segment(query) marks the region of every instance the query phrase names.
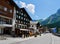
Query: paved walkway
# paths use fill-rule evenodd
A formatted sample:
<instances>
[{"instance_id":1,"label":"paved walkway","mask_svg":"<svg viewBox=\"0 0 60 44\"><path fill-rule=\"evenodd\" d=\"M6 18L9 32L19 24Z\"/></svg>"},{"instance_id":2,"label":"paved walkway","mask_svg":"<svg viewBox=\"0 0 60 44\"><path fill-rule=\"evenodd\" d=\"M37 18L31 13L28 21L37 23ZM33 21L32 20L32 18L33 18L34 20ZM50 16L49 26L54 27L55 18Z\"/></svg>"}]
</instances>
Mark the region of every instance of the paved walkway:
<instances>
[{"instance_id":1,"label":"paved walkway","mask_svg":"<svg viewBox=\"0 0 60 44\"><path fill-rule=\"evenodd\" d=\"M5 40L0 40L0 44L14 44L15 43L24 41L29 40L35 38L34 36L25 38L16 37L18 38L8 37L3 37L8 39ZM0 35L0 37L1 37L1 36ZM38 35L38 37L39 37L39 36Z\"/></svg>"}]
</instances>

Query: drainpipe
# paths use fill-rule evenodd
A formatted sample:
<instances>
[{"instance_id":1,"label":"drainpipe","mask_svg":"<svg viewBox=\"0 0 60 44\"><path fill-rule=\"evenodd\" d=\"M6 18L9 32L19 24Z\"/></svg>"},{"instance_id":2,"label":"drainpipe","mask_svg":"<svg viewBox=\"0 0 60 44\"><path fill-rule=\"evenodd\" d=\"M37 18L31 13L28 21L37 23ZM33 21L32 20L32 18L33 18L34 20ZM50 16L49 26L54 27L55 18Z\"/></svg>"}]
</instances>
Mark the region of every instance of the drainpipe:
<instances>
[{"instance_id":1,"label":"drainpipe","mask_svg":"<svg viewBox=\"0 0 60 44\"><path fill-rule=\"evenodd\" d=\"M15 27L16 15L16 10L14 6L14 10L12 22L12 36L15 36Z\"/></svg>"}]
</instances>

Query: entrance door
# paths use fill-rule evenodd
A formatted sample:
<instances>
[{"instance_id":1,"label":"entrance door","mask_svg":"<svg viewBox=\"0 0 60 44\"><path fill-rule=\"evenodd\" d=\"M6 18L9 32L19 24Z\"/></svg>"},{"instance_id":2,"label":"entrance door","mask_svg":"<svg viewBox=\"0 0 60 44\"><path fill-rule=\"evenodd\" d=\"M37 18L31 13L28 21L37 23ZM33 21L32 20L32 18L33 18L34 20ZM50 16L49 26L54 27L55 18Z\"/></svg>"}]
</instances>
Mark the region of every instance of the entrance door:
<instances>
[{"instance_id":1,"label":"entrance door","mask_svg":"<svg viewBox=\"0 0 60 44\"><path fill-rule=\"evenodd\" d=\"M4 27L4 34L6 34L10 35L11 33L11 28L6 27L5 29Z\"/></svg>"},{"instance_id":2,"label":"entrance door","mask_svg":"<svg viewBox=\"0 0 60 44\"><path fill-rule=\"evenodd\" d=\"M20 36L20 29L15 29L15 34L18 36Z\"/></svg>"}]
</instances>

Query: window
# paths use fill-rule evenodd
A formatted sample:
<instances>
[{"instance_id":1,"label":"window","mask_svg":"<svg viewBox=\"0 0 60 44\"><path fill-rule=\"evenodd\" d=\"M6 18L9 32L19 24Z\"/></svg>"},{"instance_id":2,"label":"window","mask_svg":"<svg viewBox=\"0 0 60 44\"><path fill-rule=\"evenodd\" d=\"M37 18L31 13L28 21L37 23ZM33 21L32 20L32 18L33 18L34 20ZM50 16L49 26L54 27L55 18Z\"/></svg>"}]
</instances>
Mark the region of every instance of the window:
<instances>
[{"instance_id":1,"label":"window","mask_svg":"<svg viewBox=\"0 0 60 44\"><path fill-rule=\"evenodd\" d=\"M21 24L20 27L21 29Z\"/></svg>"},{"instance_id":2,"label":"window","mask_svg":"<svg viewBox=\"0 0 60 44\"><path fill-rule=\"evenodd\" d=\"M6 10L10 13L12 13L12 10L8 9Z\"/></svg>"},{"instance_id":3,"label":"window","mask_svg":"<svg viewBox=\"0 0 60 44\"><path fill-rule=\"evenodd\" d=\"M27 28L25 25L25 30Z\"/></svg>"},{"instance_id":4,"label":"window","mask_svg":"<svg viewBox=\"0 0 60 44\"><path fill-rule=\"evenodd\" d=\"M20 28L19 24L18 27L19 28Z\"/></svg>"},{"instance_id":5,"label":"window","mask_svg":"<svg viewBox=\"0 0 60 44\"><path fill-rule=\"evenodd\" d=\"M18 13L18 11L15 12Z\"/></svg>"},{"instance_id":6,"label":"window","mask_svg":"<svg viewBox=\"0 0 60 44\"><path fill-rule=\"evenodd\" d=\"M10 10L10 13L12 13L12 10Z\"/></svg>"},{"instance_id":7,"label":"window","mask_svg":"<svg viewBox=\"0 0 60 44\"><path fill-rule=\"evenodd\" d=\"M23 15L26 17L26 14Z\"/></svg>"},{"instance_id":8,"label":"window","mask_svg":"<svg viewBox=\"0 0 60 44\"><path fill-rule=\"evenodd\" d=\"M23 17L20 18L23 19Z\"/></svg>"},{"instance_id":9,"label":"window","mask_svg":"<svg viewBox=\"0 0 60 44\"><path fill-rule=\"evenodd\" d=\"M2 18L0 16L0 24L2 24Z\"/></svg>"},{"instance_id":10,"label":"window","mask_svg":"<svg viewBox=\"0 0 60 44\"><path fill-rule=\"evenodd\" d=\"M27 17L26 13L25 16L26 17Z\"/></svg>"},{"instance_id":11,"label":"window","mask_svg":"<svg viewBox=\"0 0 60 44\"><path fill-rule=\"evenodd\" d=\"M21 23L23 23L22 20Z\"/></svg>"},{"instance_id":12,"label":"window","mask_svg":"<svg viewBox=\"0 0 60 44\"><path fill-rule=\"evenodd\" d=\"M25 21L25 18L24 19Z\"/></svg>"},{"instance_id":13,"label":"window","mask_svg":"<svg viewBox=\"0 0 60 44\"><path fill-rule=\"evenodd\" d=\"M24 15L25 17L25 14Z\"/></svg>"},{"instance_id":14,"label":"window","mask_svg":"<svg viewBox=\"0 0 60 44\"><path fill-rule=\"evenodd\" d=\"M23 13L20 14L23 15Z\"/></svg>"},{"instance_id":15,"label":"window","mask_svg":"<svg viewBox=\"0 0 60 44\"><path fill-rule=\"evenodd\" d=\"M29 22L29 19L28 20Z\"/></svg>"},{"instance_id":16,"label":"window","mask_svg":"<svg viewBox=\"0 0 60 44\"><path fill-rule=\"evenodd\" d=\"M21 29L21 26L20 27Z\"/></svg>"},{"instance_id":17,"label":"window","mask_svg":"<svg viewBox=\"0 0 60 44\"><path fill-rule=\"evenodd\" d=\"M21 28L20 24L19 27L20 28Z\"/></svg>"},{"instance_id":18,"label":"window","mask_svg":"<svg viewBox=\"0 0 60 44\"><path fill-rule=\"evenodd\" d=\"M20 21L19 22L20 24Z\"/></svg>"},{"instance_id":19,"label":"window","mask_svg":"<svg viewBox=\"0 0 60 44\"><path fill-rule=\"evenodd\" d=\"M4 7L4 11L7 11L7 9L8 8Z\"/></svg>"},{"instance_id":20,"label":"window","mask_svg":"<svg viewBox=\"0 0 60 44\"><path fill-rule=\"evenodd\" d=\"M27 23L26 22L26 24L27 24Z\"/></svg>"},{"instance_id":21,"label":"window","mask_svg":"<svg viewBox=\"0 0 60 44\"><path fill-rule=\"evenodd\" d=\"M3 9L3 6L0 5L0 9Z\"/></svg>"},{"instance_id":22,"label":"window","mask_svg":"<svg viewBox=\"0 0 60 44\"><path fill-rule=\"evenodd\" d=\"M14 26L17 28L17 25Z\"/></svg>"},{"instance_id":23,"label":"window","mask_svg":"<svg viewBox=\"0 0 60 44\"><path fill-rule=\"evenodd\" d=\"M26 20L27 22L27 19Z\"/></svg>"},{"instance_id":24,"label":"window","mask_svg":"<svg viewBox=\"0 0 60 44\"><path fill-rule=\"evenodd\" d=\"M16 15L17 18L20 16Z\"/></svg>"},{"instance_id":25,"label":"window","mask_svg":"<svg viewBox=\"0 0 60 44\"><path fill-rule=\"evenodd\" d=\"M24 30L25 28L27 26L24 26Z\"/></svg>"},{"instance_id":26,"label":"window","mask_svg":"<svg viewBox=\"0 0 60 44\"><path fill-rule=\"evenodd\" d=\"M25 25L25 22L24 23Z\"/></svg>"},{"instance_id":27,"label":"window","mask_svg":"<svg viewBox=\"0 0 60 44\"><path fill-rule=\"evenodd\" d=\"M3 20L5 19L0 17L0 24L4 24L7 23Z\"/></svg>"},{"instance_id":28,"label":"window","mask_svg":"<svg viewBox=\"0 0 60 44\"><path fill-rule=\"evenodd\" d=\"M22 10L21 11L22 13Z\"/></svg>"},{"instance_id":29,"label":"window","mask_svg":"<svg viewBox=\"0 0 60 44\"><path fill-rule=\"evenodd\" d=\"M20 20L20 15L19 18Z\"/></svg>"},{"instance_id":30,"label":"window","mask_svg":"<svg viewBox=\"0 0 60 44\"><path fill-rule=\"evenodd\" d=\"M6 10L9 12L10 12L10 9Z\"/></svg>"},{"instance_id":31,"label":"window","mask_svg":"<svg viewBox=\"0 0 60 44\"><path fill-rule=\"evenodd\" d=\"M12 20L9 20L9 24L12 24Z\"/></svg>"},{"instance_id":32,"label":"window","mask_svg":"<svg viewBox=\"0 0 60 44\"><path fill-rule=\"evenodd\" d=\"M21 15L21 12L18 13Z\"/></svg>"},{"instance_id":33,"label":"window","mask_svg":"<svg viewBox=\"0 0 60 44\"><path fill-rule=\"evenodd\" d=\"M7 3L8 4L10 5L10 2L8 0Z\"/></svg>"}]
</instances>

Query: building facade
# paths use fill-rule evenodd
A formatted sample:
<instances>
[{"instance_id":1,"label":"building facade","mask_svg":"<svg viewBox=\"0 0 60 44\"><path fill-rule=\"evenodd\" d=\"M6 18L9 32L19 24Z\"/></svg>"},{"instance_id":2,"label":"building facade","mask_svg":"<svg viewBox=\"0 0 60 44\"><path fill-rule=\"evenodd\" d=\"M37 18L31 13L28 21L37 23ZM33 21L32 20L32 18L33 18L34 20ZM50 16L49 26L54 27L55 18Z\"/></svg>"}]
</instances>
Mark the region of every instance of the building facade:
<instances>
[{"instance_id":1,"label":"building facade","mask_svg":"<svg viewBox=\"0 0 60 44\"><path fill-rule=\"evenodd\" d=\"M20 26L15 25L16 27L20 27L21 29L25 29L29 28L30 22L30 20L32 20L28 13L27 12L25 8L19 8L15 2L13 1L11 1L11 2L15 9L14 8L15 12L13 13L14 15L13 16L15 19L15 24L22 25ZM28 26L28 27L27 28L27 26Z\"/></svg>"},{"instance_id":2,"label":"building facade","mask_svg":"<svg viewBox=\"0 0 60 44\"><path fill-rule=\"evenodd\" d=\"M12 28L12 22L13 16L14 8L11 4L10 0L0 0L0 34L10 34L10 32ZM9 30L8 31L8 29L9 29Z\"/></svg>"},{"instance_id":3,"label":"building facade","mask_svg":"<svg viewBox=\"0 0 60 44\"><path fill-rule=\"evenodd\" d=\"M30 17L24 8L20 8L20 10L16 10L16 26L15 24L16 28L23 29L28 29L30 25L30 22L31 18Z\"/></svg>"},{"instance_id":4,"label":"building facade","mask_svg":"<svg viewBox=\"0 0 60 44\"><path fill-rule=\"evenodd\" d=\"M13 21L13 26L12 30L14 31L16 35L21 35L29 32L28 31L28 30L30 26L30 20L32 20L28 13L27 12L25 8L20 8L16 5L17 4L12 1L11 2L15 4L13 4L12 5L14 6L14 10Z\"/></svg>"},{"instance_id":5,"label":"building facade","mask_svg":"<svg viewBox=\"0 0 60 44\"><path fill-rule=\"evenodd\" d=\"M33 20L31 18L25 9L26 8L19 8L16 3L12 0L0 0L0 34L14 34L12 33L20 35L22 33L26 32L28 29L30 25L30 20Z\"/></svg>"},{"instance_id":6,"label":"building facade","mask_svg":"<svg viewBox=\"0 0 60 44\"><path fill-rule=\"evenodd\" d=\"M20 9L16 9L16 13L15 26L15 32L17 35L21 35L22 34L28 33L28 30L30 26L30 22L31 18L30 17L26 11L25 8L18 8ZM19 34L19 33L20 33L21 34Z\"/></svg>"},{"instance_id":7,"label":"building facade","mask_svg":"<svg viewBox=\"0 0 60 44\"><path fill-rule=\"evenodd\" d=\"M39 31L39 27L40 25L38 21L32 20L34 21L30 21L30 31L33 33L35 33Z\"/></svg>"}]
</instances>

